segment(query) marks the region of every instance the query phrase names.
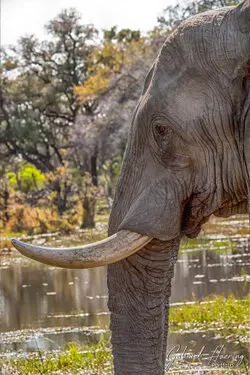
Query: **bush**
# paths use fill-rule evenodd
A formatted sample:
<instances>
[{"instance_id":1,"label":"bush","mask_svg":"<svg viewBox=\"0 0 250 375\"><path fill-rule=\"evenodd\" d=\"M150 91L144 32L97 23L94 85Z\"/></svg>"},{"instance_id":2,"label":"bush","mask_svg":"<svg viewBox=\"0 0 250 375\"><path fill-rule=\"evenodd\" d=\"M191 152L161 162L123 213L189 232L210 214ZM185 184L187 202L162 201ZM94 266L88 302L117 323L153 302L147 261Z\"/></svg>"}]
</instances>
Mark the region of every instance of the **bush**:
<instances>
[{"instance_id":1,"label":"bush","mask_svg":"<svg viewBox=\"0 0 250 375\"><path fill-rule=\"evenodd\" d=\"M16 190L20 190L22 192L27 194L33 190L41 189L44 185L45 177L34 165L28 163L24 163L19 169L16 173L12 172L7 173L11 186Z\"/></svg>"},{"instance_id":2,"label":"bush","mask_svg":"<svg viewBox=\"0 0 250 375\"><path fill-rule=\"evenodd\" d=\"M7 225L6 230L12 232L26 232L29 234L37 234L58 231L63 231L68 232L74 229L78 226L81 219L81 209L75 210L68 213L62 216L59 215L56 209L51 208L39 207L30 207L26 205L17 205L12 208L10 215L10 219Z\"/></svg>"}]
</instances>

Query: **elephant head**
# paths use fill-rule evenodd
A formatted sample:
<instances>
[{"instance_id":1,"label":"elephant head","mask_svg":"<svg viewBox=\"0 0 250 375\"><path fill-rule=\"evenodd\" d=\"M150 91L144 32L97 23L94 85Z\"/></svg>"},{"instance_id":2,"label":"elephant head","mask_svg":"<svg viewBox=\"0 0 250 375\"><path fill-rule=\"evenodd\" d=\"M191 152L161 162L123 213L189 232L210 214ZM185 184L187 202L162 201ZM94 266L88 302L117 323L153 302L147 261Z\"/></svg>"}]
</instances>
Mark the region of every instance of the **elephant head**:
<instances>
[{"instance_id":1,"label":"elephant head","mask_svg":"<svg viewBox=\"0 0 250 375\"><path fill-rule=\"evenodd\" d=\"M168 325L168 311L172 277L180 240L183 236L196 237L202 226L212 214L223 216L248 212L250 164L250 0L245 0L239 5L197 15L182 23L166 40L145 81L144 88L133 116L126 151L109 223L109 239L90 246L66 249L48 249L28 245L14 240L13 245L25 255L45 263L63 267L82 268L108 264L109 307L111 312L111 324L115 375L162 375L164 371Z\"/></svg>"}]
</instances>

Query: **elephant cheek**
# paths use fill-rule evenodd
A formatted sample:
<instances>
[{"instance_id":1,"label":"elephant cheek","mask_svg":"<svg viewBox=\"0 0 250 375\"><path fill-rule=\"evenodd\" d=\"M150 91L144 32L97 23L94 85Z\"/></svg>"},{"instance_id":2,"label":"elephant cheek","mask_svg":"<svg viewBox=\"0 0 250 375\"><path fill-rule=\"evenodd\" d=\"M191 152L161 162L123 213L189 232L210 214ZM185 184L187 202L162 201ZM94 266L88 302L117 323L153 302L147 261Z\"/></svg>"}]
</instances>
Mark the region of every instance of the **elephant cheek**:
<instances>
[{"instance_id":1,"label":"elephant cheek","mask_svg":"<svg viewBox=\"0 0 250 375\"><path fill-rule=\"evenodd\" d=\"M148 187L136 198L130 207L125 217L119 227L119 230L128 230L150 236L164 241L168 241L179 236L181 231L181 221L182 203L185 198L183 193L179 187L169 186L169 183L160 181L159 183Z\"/></svg>"}]
</instances>

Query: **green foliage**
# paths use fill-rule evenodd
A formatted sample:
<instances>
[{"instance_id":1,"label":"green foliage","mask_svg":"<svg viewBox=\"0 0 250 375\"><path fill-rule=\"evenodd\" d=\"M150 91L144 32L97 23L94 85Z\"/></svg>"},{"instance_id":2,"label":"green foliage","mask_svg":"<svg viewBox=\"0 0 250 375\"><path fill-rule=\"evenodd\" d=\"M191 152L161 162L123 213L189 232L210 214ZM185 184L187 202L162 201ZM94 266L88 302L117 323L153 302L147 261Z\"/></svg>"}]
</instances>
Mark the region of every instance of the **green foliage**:
<instances>
[{"instance_id":1,"label":"green foliage","mask_svg":"<svg viewBox=\"0 0 250 375\"><path fill-rule=\"evenodd\" d=\"M45 179L45 175L33 165L28 163L23 163L20 167L16 172L9 172L7 173L7 177L8 177L11 185L15 190L19 190L24 193L28 193L32 191L33 190L41 189L44 185Z\"/></svg>"},{"instance_id":2,"label":"green foliage","mask_svg":"<svg viewBox=\"0 0 250 375\"><path fill-rule=\"evenodd\" d=\"M141 38L141 34L139 30L133 30L126 28L128 29L122 29L119 31L117 31L117 26L113 26L110 30L104 30L104 40L108 42L115 41L116 41L119 43L124 42L128 42L137 41Z\"/></svg>"},{"instance_id":3,"label":"green foliage","mask_svg":"<svg viewBox=\"0 0 250 375\"><path fill-rule=\"evenodd\" d=\"M114 28L104 33L104 39L98 39L98 32L94 26L83 24L79 15L75 9L62 10L46 27L49 38L40 42L33 36L21 37L16 46L2 50L0 102L0 148L2 157L19 159L35 167L33 171L27 168L17 173L11 169L9 176L12 189L26 194L38 191L43 187L50 190L50 201L57 209L60 216L76 207L76 198L81 192L73 172L80 167L81 175L92 174L91 178L96 185L98 180L96 174L105 160L100 160L99 147L103 141L99 139L98 129L94 134L92 128L99 128L99 118L105 118L105 113L98 113L99 98L107 90L113 90L110 84L115 74L119 74L125 65L132 66L138 53L145 53L147 44L138 31L128 29L118 30ZM84 115L88 122L92 124L84 133L82 137L75 137L77 120L80 115ZM80 166L75 151L77 147L84 156ZM88 150L83 153L83 148L80 142L81 138L86 138ZM95 209L92 201L90 211ZM20 199L27 205L24 196ZM46 174L46 181L41 177ZM64 173L65 165L68 171ZM120 154L119 148L116 152Z\"/></svg>"},{"instance_id":4,"label":"green foliage","mask_svg":"<svg viewBox=\"0 0 250 375\"><path fill-rule=\"evenodd\" d=\"M4 76L2 81L0 107L3 115L0 119L0 142L3 146L6 154L22 155L23 159L34 164L43 171L51 171L59 165L63 165L63 151L68 144L70 127L81 109L74 93L74 86L78 85L88 78L89 72L89 56L92 51L97 31L92 25L82 25L78 14L74 9L63 11L46 26L51 39L40 43L35 37L29 36L20 38L18 45L8 52L4 51L3 71L10 74Z\"/></svg>"}]
</instances>

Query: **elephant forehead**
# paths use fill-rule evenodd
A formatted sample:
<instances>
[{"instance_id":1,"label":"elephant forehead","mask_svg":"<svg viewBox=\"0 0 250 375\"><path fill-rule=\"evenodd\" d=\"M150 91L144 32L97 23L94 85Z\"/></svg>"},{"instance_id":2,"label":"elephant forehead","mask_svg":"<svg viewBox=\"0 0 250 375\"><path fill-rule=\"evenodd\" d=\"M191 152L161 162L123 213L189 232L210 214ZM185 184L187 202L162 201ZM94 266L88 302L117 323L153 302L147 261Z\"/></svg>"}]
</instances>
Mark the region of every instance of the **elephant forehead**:
<instances>
[{"instance_id":1,"label":"elephant forehead","mask_svg":"<svg viewBox=\"0 0 250 375\"><path fill-rule=\"evenodd\" d=\"M222 117L228 118L228 114L232 111L231 104L234 93L231 86L231 83L218 77L214 79L201 74L195 69L187 69L186 71L182 71L171 80L162 78L159 84L155 84L150 91L150 97L151 105L149 108L155 113L160 113L170 124L172 123L181 130L186 129L186 123L189 130L201 119L208 121L212 118L214 122L219 119L219 123Z\"/></svg>"},{"instance_id":2,"label":"elephant forehead","mask_svg":"<svg viewBox=\"0 0 250 375\"><path fill-rule=\"evenodd\" d=\"M201 64L203 69L207 65L224 63L226 60L227 64L232 60L235 61L246 56L249 49L249 33L245 33L239 32L237 22L233 15L234 7L227 7L217 11L212 11L192 17L183 23L177 31L177 37L179 40L179 44L182 48L185 61L190 64Z\"/></svg>"},{"instance_id":3,"label":"elephant forehead","mask_svg":"<svg viewBox=\"0 0 250 375\"><path fill-rule=\"evenodd\" d=\"M161 50L157 60L156 68L154 78L155 83L154 85L155 91L165 87L173 82L181 76L186 70L194 68L201 74L212 76L217 73L223 74L229 78L235 78L238 74L238 70L250 56L250 52L249 33L242 33L238 28L238 24L233 13L234 7L228 7L217 11L212 11L197 15L185 21L168 37Z\"/></svg>"},{"instance_id":4,"label":"elephant forehead","mask_svg":"<svg viewBox=\"0 0 250 375\"><path fill-rule=\"evenodd\" d=\"M213 99L214 92L210 86L201 78L183 77L183 79L179 81L178 92L172 93L172 97L169 101L168 111L172 118L176 114L183 124L197 119L202 116L209 111L215 110L215 104Z\"/></svg>"}]
</instances>

